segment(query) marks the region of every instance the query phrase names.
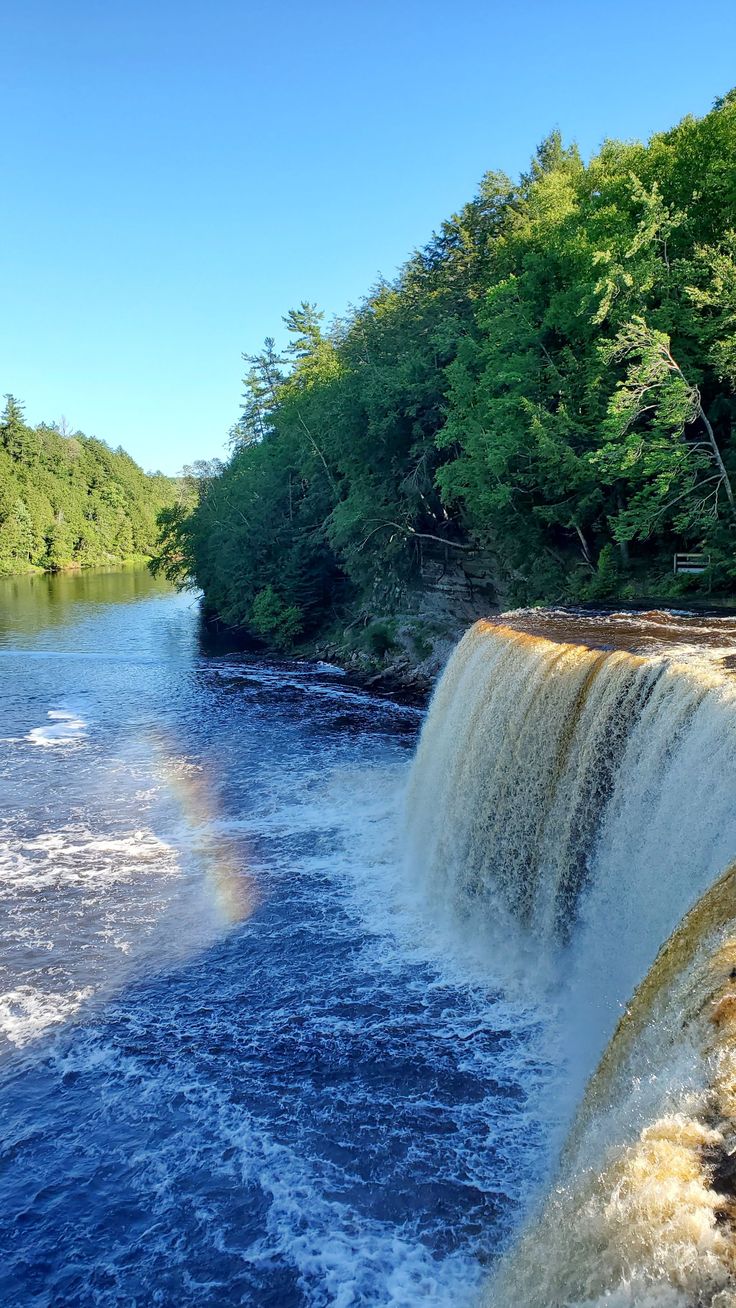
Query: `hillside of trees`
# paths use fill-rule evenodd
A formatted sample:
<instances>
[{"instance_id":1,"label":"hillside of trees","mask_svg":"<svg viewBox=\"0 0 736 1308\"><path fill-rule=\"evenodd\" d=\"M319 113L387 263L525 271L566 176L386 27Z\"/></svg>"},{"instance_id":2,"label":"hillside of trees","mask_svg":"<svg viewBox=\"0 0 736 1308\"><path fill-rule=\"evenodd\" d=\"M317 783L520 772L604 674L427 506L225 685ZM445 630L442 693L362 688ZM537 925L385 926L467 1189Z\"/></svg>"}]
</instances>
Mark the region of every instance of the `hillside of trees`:
<instances>
[{"instance_id":1,"label":"hillside of trees","mask_svg":"<svg viewBox=\"0 0 736 1308\"><path fill-rule=\"evenodd\" d=\"M69 567L104 565L152 555L157 539L157 516L175 500L175 481L160 474L149 476L121 449L114 451L101 441L78 433L67 434L55 425L28 426L20 403L9 394L0 419L0 575L39 569L57 570Z\"/></svg>"},{"instance_id":2,"label":"hillside of trees","mask_svg":"<svg viewBox=\"0 0 736 1308\"><path fill-rule=\"evenodd\" d=\"M702 119L691 117L645 144L610 141L587 163L555 133L545 140L518 181L490 171L473 199L409 260L394 281L379 283L348 317L327 325L313 304L304 302L284 319L291 343L281 354L270 337L248 364L242 413L232 433L233 454L223 470L201 478L194 512L175 506L163 512L159 564L174 580L197 582L211 614L283 646L345 623L398 611L421 581L425 551L445 551L449 560L477 548L492 555L495 584L503 604L618 599L692 591L729 593L736 589L736 438L736 92L729 93ZM672 577L674 550L704 552L711 565L700 575Z\"/></svg>"}]
</instances>

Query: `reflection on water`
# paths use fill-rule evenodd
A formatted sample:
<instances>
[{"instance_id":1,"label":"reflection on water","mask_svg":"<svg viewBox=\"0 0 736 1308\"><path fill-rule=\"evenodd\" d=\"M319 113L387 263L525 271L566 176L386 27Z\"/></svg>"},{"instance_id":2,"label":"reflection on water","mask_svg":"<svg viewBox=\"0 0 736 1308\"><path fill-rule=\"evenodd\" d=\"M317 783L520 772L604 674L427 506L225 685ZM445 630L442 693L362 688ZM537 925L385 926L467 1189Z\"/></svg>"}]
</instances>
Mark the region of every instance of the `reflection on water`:
<instances>
[{"instance_id":1,"label":"reflection on water","mask_svg":"<svg viewBox=\"0 0 736 1308\"><path fill-rule=\"evenodd\" d=\"M76 575L19 579L5 585L15 604L3 613L0 647L5 706L0 762L5 788L0 814L0 889L6 926L0 963L0 1037L21 1048L142 972L192 956L221 935L222 925L248 915L253 895L244 841L234 855L229 838L216 832L217 808L197 765L182 755L175 736L147 726L164 665L173 672L196 649L193 624L177 624L168 611L182 602L143 571ZM136 625L134 619L143 600L153 621Z\"/></svg>"},{"instance_id":2,"label":"reflection on water","mask_svg":"<svg viewBox=\"0 0 736 1308\"><path fill-rule=\"evenodd\" d=\"M337 671L207 651L200 644L197 605L141 572L24 578L1 583L0 674L4 694L0 746L0 891L5 929L0 964L0 1300L4 1306L186 1305L461 1305L472 1301L482 1270L518 1219L519 1204L545 1163L545 1129L539 1115L550 1073L540 1054L539 1021L501 994L492 978L444 961L407 900L399 846L404 778L421 717L415 709L374 699L348 686Z\"/></svg>"},{"instance_id":3,"label":"reflection on water","mask_svg":"<svg viewBox=\"0 0 736 1308\"><path fill-rule=\"evenodd\" d=\"M131 568L123 570L92 569L14 577L0 577L0 643L4 643L16 632L26 637L47 631L49 627L78 622L84 606L97 606L108 603L125 603L171 592L164 579L154 579L147 568Z\"/></svg>"}]
</instances>

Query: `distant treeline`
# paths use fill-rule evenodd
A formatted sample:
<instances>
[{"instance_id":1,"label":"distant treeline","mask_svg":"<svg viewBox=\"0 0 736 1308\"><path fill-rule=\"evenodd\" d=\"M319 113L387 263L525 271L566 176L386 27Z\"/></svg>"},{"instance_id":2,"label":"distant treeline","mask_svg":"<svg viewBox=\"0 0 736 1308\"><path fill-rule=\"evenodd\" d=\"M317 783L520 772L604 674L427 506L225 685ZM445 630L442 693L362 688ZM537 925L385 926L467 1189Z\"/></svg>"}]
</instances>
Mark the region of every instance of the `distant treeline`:
<instances>
[{"instance_id":1,"label":"distant treeline","mask_svg":"<svg viewBox=\"0 0 736 1308\"><path fill-rule=\"evenodd\" d=\"M78 433L68 434L55 424L32 427L25 423L22 406L9 394L0 419L0 574L18 573L35 567L54 570L72 566L102 565L152 555L157 538L157 515L176 498L177 482L160 474L148 475L121 449L114 451L101 441Z\"/></svg>"},{"instance_id":2,"label":"distant treeline","mask_svg":"<svg viewBox=\"0 0 736 1308\"><path fill-rule=\"evenodd\" d=\"M380 282L354 312L326 328L314 305L303 303L284 320L292 341L284 356L268 338L261 354L249 357L242 414L232 433L233 454L224 469L204 470L194 512L175 507L164 512L160 564L173 578L195 578L212 613L282 643L320 631L345 612L374 615L399 608L407 589L419 583L423 551L446 549L448 558L476 545L495 556L499 588L506 603L625 597L686 587L733 588L736 583L734 483L736 476L736 92L729 93L702 119L689 118L645 144L608 141L588 164L555 133L543 142L520 180L489 172L475 197L408 261L394 282ZM672 551L703 551L712 559L706 574L673 580Z\"/></svg>"}]
</instances>

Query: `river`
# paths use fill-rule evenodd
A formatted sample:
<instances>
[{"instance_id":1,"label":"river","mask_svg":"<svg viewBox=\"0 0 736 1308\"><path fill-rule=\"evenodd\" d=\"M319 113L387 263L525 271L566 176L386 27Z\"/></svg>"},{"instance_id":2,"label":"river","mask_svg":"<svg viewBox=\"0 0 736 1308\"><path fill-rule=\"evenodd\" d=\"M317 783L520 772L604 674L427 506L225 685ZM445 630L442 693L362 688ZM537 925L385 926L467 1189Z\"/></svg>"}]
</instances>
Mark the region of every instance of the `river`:
<instances>
[{"instance_id":1,"label":"river","mask_svg":"<svg viewBox=\"0 0 736 1308\"><path fill-rule=\"evenodd\" d=\"M542 1108L552 1073L540 1018L478 961L468 961L422 912L403 854L405 782L422 714L348 686L338 670L209 650L201 637L197 602L138 571L13 579L0 583L0 674L2 678L0 868L4 931L0 965L0 1300L5 1307L248 1305L276 1308L365 1305L471 1304L485 1270L520 1219L521 1208L547 1164L549 1131Z\"/></svg>"}]
</instances>

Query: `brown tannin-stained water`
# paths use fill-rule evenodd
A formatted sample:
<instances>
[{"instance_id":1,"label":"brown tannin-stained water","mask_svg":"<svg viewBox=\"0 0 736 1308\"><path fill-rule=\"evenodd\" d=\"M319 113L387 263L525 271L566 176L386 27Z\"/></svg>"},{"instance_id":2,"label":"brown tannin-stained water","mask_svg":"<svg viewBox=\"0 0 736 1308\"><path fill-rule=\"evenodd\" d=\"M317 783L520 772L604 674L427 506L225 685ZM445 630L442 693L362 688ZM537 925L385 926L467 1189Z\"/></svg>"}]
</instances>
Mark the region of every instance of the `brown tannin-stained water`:
<instances>
[{"instance_id":1,"label":"brown tannin-stained water","mask_svg":"<svg viewBox=\"0 0 736 1308\"><path fill-rule=\"evenodd\" d=\"M437 915L447 914L468 942L485 935L487 956L504 957L522 992L536 991L541 1010L554 1004L568 1081L556 1091L572 1107L589 1079L546 1202L532 1211L523 1234L502 1259L482 1297L488 1308L604 1308L731 1308L736 1301L736 898L733 868L736 849L736 682L731 672L734 619L662 613L597 615L524 610L477 623L459 643L433 699L410 779L408 817L414 868Z\"/></svg>"},{"instance_id":2,"label":"brown tannin-stained water","mask_svg":"<svg viewBox=\"0 0 736 1308\"><path fill-rule=\"evenodd\" d=\"M674 610L617 611L613 610L579 610L559 608L516 609L487 620L494 624L510 626L515 630L555 641L586 645L592 648L615 649L641 654L665 652L685 654L709 652L709 657L717 658L720 650L726 658L730 652L736 654L736 615L724 615L714 611L698 613Z\"/></svg>"}]
</instances>

